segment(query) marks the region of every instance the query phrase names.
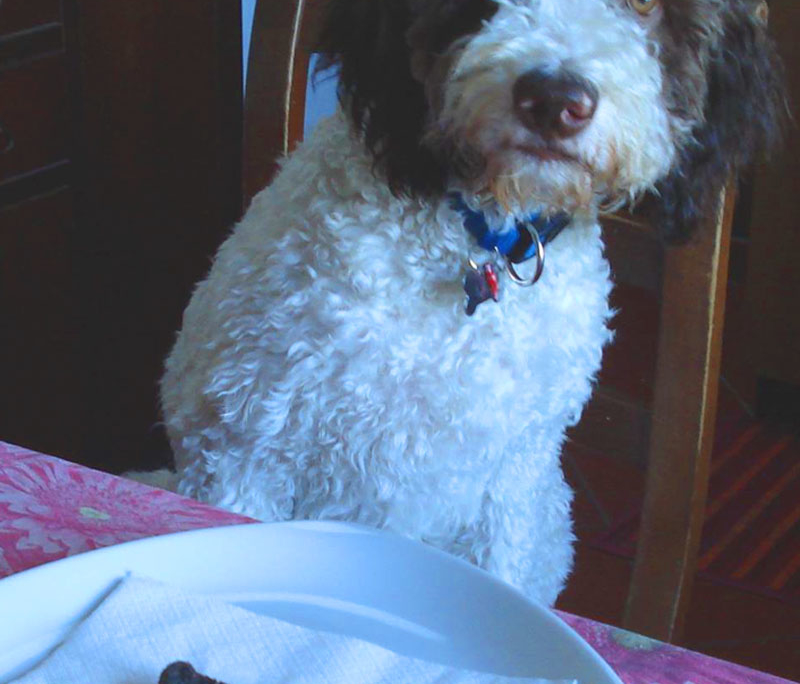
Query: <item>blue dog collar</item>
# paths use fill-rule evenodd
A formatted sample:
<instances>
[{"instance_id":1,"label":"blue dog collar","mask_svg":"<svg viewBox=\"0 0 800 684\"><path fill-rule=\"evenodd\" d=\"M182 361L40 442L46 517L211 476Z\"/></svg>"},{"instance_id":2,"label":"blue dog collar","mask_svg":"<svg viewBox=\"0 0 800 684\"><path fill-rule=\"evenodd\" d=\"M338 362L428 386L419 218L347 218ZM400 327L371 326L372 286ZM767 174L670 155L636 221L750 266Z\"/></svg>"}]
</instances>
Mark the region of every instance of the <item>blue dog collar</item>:
<instances>
[{"instance_id":1,"label":"blue dog collar","mask_svg":"<svg viewBox=\"0 0 800 684\"><path fill-rule=\"evenodd\" d=\"M449 193L450 207L461 215L465 229L471 234L479 246L495 255L503 256L504 267L512 281L521 286L531 286L537 282L543 271L545 254L544 247L556 237L571 221L570 215L563 213L545 217L542 212L536 212L521 220L516 218L513 227L493 231L489 226L484 212L471 209L458 193ZM499 301L499 282L495 262L489 261L480 266L470 258L469 269L464 280L464 289L467 295L466 313L472 316L478 305L489 299ZM527 279L520 277L513 266L536 258L534 275Z\"/></svg>"},{"instance_id":2,"label":"blue dog collar","mask_svg":"<svg viewBox=\"0 0 800 684\"><path fill-rule=\"evenodd\" d=\"M497 251L513 264L522 263L537 256L537 246L535 236L531 235L530 228L535 230L542 247L552 241L570 222L570 216L565 213L559 213L548 217L539 212L532 213L523 220L516 219L513 229L498 231L490 228L483 212L471 209L459 193L449 193L450 207L461 214L464 226L480 247L492 252Z\"/></svg>"}]
</instances>

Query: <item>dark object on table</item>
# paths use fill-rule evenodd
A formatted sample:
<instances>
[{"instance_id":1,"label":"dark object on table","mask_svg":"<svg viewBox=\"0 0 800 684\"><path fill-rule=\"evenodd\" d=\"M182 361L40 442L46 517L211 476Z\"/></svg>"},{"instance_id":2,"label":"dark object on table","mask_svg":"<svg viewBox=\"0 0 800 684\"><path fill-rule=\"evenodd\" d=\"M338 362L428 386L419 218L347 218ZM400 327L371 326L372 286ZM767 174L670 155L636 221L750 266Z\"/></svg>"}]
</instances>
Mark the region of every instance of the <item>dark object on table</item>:
<instances>
[{"instance_id":1,"label":"dark object on table","mask_svg":"<svg viewBox=\"0 0 800 684\"><path fill-rule=\"evenodd\" d=\"M224 684L224 683L201 674L196 671L190 663L177 661L167 666L161 674L159 679L158 684Z\"/></svg>"}]
</instances>

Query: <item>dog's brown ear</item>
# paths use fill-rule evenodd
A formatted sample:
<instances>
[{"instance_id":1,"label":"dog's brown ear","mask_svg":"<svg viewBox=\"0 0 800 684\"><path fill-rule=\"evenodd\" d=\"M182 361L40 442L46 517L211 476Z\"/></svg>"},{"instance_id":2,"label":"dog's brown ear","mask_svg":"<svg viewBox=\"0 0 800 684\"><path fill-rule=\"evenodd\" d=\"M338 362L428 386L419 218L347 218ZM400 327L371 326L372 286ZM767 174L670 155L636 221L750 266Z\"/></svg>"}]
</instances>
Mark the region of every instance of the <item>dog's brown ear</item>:
<instances>
[{"instance_id":1,"label":"dog's brown ear","mask_svg":"<svg viewBox=\"0 0 800 684\"><path fill-rule=\"evenodd\" d=\"M659 197L653 217L665 240L675 243L685 242L699 224L716 214L721 190L729 178L735 178L763 152L774 149L781 136L788 113L784 92L784 71L773 42L767 34L767 4L760 0L732 0L726 10L720 37L711 47L708 64L708 91L704 112L704 121L694 131L694 140L683 149L671 173L656 186Z\"/></svg>"},{"instance_id":2,"label":"dog's brown ear","mask_svg":"<svg viewBox=\"0 0 800 684\"><path fill-rule=\"evenodd\" d=\"M420 144L426 122L427 106L424 86L412 75L410 55L406 35L415 18L415 11L408 0L330 0L316 50L321 54L319 70L338 68L338 92L341 105L364 136L364 140L375 161L375 170L384 175L394 194L426 195L442 190L445 182L445 168L430 150Z\"/></svg>"}]
</instances>

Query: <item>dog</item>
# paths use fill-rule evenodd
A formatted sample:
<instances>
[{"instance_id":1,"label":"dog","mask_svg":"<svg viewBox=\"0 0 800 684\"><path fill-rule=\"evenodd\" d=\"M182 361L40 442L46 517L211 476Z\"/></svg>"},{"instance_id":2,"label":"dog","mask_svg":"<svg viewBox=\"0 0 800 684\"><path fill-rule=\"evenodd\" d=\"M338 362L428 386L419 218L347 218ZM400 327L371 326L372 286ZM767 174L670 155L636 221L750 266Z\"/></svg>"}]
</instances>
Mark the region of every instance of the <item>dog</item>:
<instances>
[{"instance_id":1,"label":"dog","mask_svg":"<svg viewBox=\"0 0 800 684\"><path fill-rule=\"evenodd\" d=\"M780 63L766 31L766 3L749 0L331 0L318 43L324 68L337 67L340 108L289 156L218 251L209 274L194 291L160 385L164 419L175 457L177 492L263 520L322 519L358 522L424 541L486 569L540 603L552 605L565 583L573 560L572 497L559 462L566 429L578 423L609 340L611 274L603 252L599 215L640 201L668 242L685 241L718 211L719 190L776 139L784 106Z\"/></svg>"}]
</instances>

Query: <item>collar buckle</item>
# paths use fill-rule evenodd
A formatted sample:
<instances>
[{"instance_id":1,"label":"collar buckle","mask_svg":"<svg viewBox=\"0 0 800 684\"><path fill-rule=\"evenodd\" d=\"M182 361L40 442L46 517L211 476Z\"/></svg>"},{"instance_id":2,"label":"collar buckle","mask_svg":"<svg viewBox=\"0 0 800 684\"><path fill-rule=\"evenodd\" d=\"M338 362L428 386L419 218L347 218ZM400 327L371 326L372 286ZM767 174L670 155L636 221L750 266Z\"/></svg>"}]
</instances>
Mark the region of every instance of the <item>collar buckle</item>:
<instances>
[{"instance_id":1,"label":"collar buckle","mask_svg":"<svg viewBox=\"0 0 800 684\"><path fill-rule=\"evenodd\" d=\"M544 270L545 258L545 248L538 231L534 225L529 221L517 223L518 228L523 229L528 233L535 248L533 256L536 260L536 264L534 274L529 278L525 278L519 275L515 268L515 260L509 255L504 255L505 263L510 279L516 284L523 287L529 287L534 285L540 278Z\"/></svg>"}]
</instances>

